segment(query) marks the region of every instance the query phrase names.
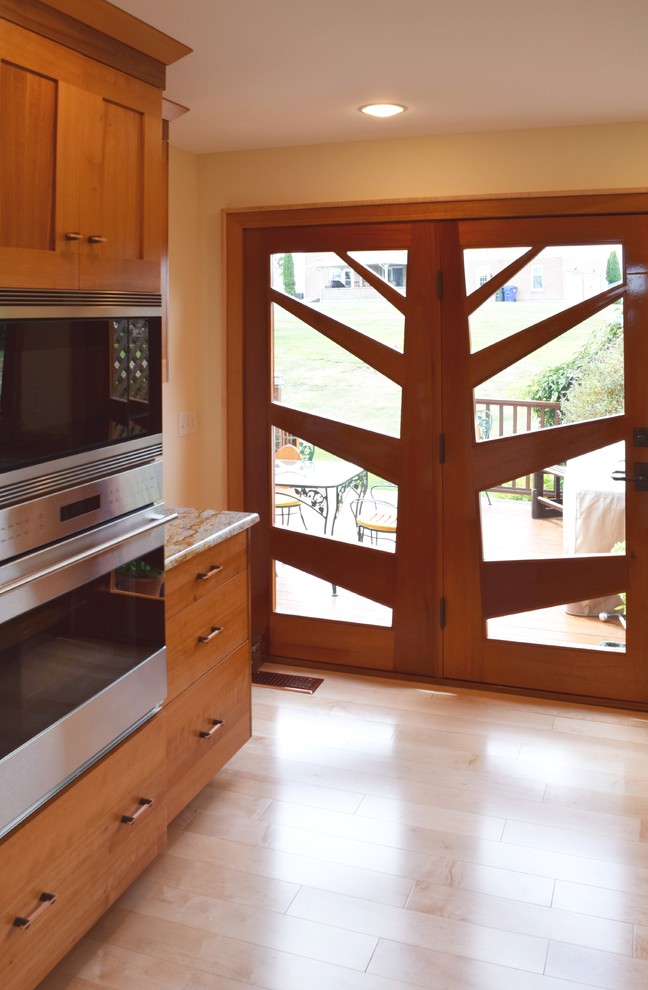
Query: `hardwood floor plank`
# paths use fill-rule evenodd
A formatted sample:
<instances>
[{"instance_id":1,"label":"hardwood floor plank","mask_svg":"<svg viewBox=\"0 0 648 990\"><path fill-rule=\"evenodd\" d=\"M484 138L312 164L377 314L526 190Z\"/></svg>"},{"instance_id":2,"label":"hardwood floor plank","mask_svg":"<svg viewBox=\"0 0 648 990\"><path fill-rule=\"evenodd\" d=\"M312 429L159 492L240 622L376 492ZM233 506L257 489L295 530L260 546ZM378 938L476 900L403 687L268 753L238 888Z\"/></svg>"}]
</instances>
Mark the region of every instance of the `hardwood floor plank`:
<instances>
[{"instance_id":1,"label":"hardwood floor plank","mask_svg":"<svg viewBox=\"0 0 648 990\"><path fill-rule=\"evenodd\" d=\"M518 934L468 922L449 919L409 910L374 904L365 900L306 888L302 888L289 909L288 915L324 925L335 924L338 931L351 931L445 952L450 954L525 970L529 972L542 973L549 941L539 936Z\"/></svg>"},{"instance_id":2,"label":"hardwood floor plank","mask_svg":"<svg viewBox=\"0 0 648 990\"><path fill-rule=\"evenodd\" d=\"M648 868L648 844L639 841L623 840L608 836L601 836L559 828L508 821L504 827L503 842L570 854L586 856L590 858L611 861L617 856L622 856L625 862L641 868Z\"/></svg>"},{"instance_id":3,"label":"hardwood floor plank","mask_svg":"<svg viewBox=\"0 0 648 990\"><path fill-rule=\"evenodd\" d=\"M641 926L637 925L635 928L635 949L634 954L636 958L648 961L648 926Z\"/></svg>"},{"instance_id":4,"label":"hardwood floor plank","mask_svg":"<svg viewBox=\"0 0 648 990\"><path fill-rule=\"evenodd\" d=\"M549 948L546 970L547 974L561 979L578 981L607 990L643 990L648 984L648 961L593 949L580 948L560 942L552 942Z\"/></svg>"},{"instance_id":5,"label":"hardwood floor plank","mask_svg":"<svg viewBox=\"0 0 648 990\"><path fill-rule=\"evenodd\" d=\"M171 887L154 884L139 878L119 901L123 909L152 919L169 921L193 929L285 952L293 952L319 961L339 964L347 968L365 970L378 939L368 934L349 931L283 913L274 912L259 905L254 909Z\"/></svg>"},{"instance_id":6,"label":"hardwood floor plank","mask_svg":"<svg viewBox=\"0 0 648 990\"><path fill-rule=\"evenodd\" d=\"M314 809L276 800L259 816L264 820L299 828L308 828L342 837L357 838L371 837L373 842L396 845L403 830L402 825L410 826L416 835L420 832L421 842L425 842L425 830L434 823L435 830L489 839L499 840L505 823L503 818L449 809L437 804L431 813L430 806L413 805L402 807L400 816L367 816L362 813L363 806L354 816Z\"/></svg>"},{"instance_id":7,"label":"hardwood floor plank","mask_svg":"<svg viewBox=\"0 0 648 990\"><path fill-rule=\"evenodd\" d=\"M200 861L188 861L165 852L141 875L143 880L155 885L170 887L216 899L228 903L255 906L261 903L270 911L285 912L300 889L300 885L233 869L224 863L217 866Z\"/></svg>"},{"instance_id":8,"label":"hardwood floor plank","mask_svg":"<svg viewBox=\"0 0 648 990\"><path fill-rule=\"evenodd\" d=\"M511 818L529 824L547 825L586 833L606 835L629 839L640 839L641 819L628 816L583 811L574 808L526 801L512 797L505 801L501 797L478 799L474 796L471 801L474 811L487 816L495 815L498 808L502 820ZM357 813L365 817L415 824L439 823L436 817L439 807L455 810L465 810L470 804L470 800L434 792L429 804L416 804L368 796L363 801ZM430 808L434 808L434 819L431 814ZM267 814L273 813L269 807Z\"/></svg>"},{"instance_id":9,"label":"hardwood floor plank","mask_svg":"<svg viewBox=\"0 0 648 990\"><path fill-rule=\"evenodd\" d=\"M370 963L369 972L379 974L384 977L405 980L408 986L422 987L426 990L593 990L595 985L558 979L492 964L466 959L416 946L407 945L391 940L381 939Z\"/></svg>"},{"instance_id":10,"label":"hardwood floor plank","mask_svg":"<svg viewBox=\"0 0 648 990\"><path fill-rule=\"evenodd\" d=\"M194 990L214 990L214 977L197 969L112 945L100 946L89 939L84 946L85 951L75 950L47 980L47 990L95 990L100 987L109 990L125 990L129 987L139 990ZM218 976L218 990L263 990L262 986ZM83 973L84 977L70 976L75 972Z\"/></svg>"},{"instance_id":11,"label":"hardwood floor plank","mask_svg":"<svg viewBox=\"0 0 648 990\"><path fill-rule=\"evenodd\" d=\"M454 890L440 885L417 881L407 904L407 909L465 921L521 934L531 934L548 939L557 939L574 944L629 955L633 953L633 924L581 913L577 910L560 909L555 903L550 907L527 904L506 898Z\"/></svg>"},{"instance_id":12,"label":"hardwood floor plank","mask_svg":"<svg viewBox=\"0 0 648 990\"><path fill-rule=\"evenodd\" d=\"M644 887L644 893L615 890L583 884L576 884L558 880L555 886L553 906L569 911L576 911L585 916L614 919L648 927L648 887Z\"/></svg>"},{"instance_id":13,"label":"hardwood floor plank","mask_svg":"<svg viewBox=\"0 0 648 990\"><path fill-rule=\"evenodd\" d=\"M292 884L311 886L340 893L347 893L369 898L381 903L404 905L412 888L413 878L390 875L382 872L310 857L294 852L285 852L273 847L262 847L184 831L172 840L169 849L170 853L191 863L210 864L217 868L228 867L242 873L250 872L259 876L271 877Z\"/></svg>"}]
</instances>

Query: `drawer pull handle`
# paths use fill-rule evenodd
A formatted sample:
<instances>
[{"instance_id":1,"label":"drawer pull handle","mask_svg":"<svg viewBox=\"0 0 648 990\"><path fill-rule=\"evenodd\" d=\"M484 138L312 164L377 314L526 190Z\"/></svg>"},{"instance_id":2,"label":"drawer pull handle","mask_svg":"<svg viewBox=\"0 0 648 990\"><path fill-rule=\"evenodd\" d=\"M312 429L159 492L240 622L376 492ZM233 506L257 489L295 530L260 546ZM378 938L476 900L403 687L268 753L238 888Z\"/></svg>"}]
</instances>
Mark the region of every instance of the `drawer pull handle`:
<instances>
[{"instance_id":1,"label":"drawer pull handle","mask_svg":"<svg viewBox=\"0 0 648 990\"><path fill-rule=\"evenodd\" d=\"M80 241L82 238L82 234L79 232L70 231L72 232L66 232L64 236L66 241Z\"/></svg>"},{"instance_id":2,"label":"drawer pull handle","mask_svg":"<svg viewBox=\"0 0 648 990\"><path fill-rule=\"evenodd\" d=\"M205 581L219 573L223 570L222 565L211 565L207 572L199 572L196 576L196 580Z\"/></svg>"},{"instance_id":3,"label":"drawer pull handle","mask_svg":"<svg viewBox=\"0 0 648 990\"><path fill-rule=\"evenodd\" d=\"M212 737L224 724L223 720L214 719L213 721L212 728L208 730L201 730L199 733L199 737L203 739L208 739Z\"/></svg>"},{"instance_id":4,"label":"drawer pull handle","mask_svg":"<svg viewBox=\"0 0 648 990\"><path fill-rule=\"evenodd\" d=\"M123 824L131 825L149 808L154 804L153 799L142 797L139 800L139 806L137 811L132 815L122 815L120 821Z\"/></svg>"},{"instance_id":5,"label":"drawer pull handle","mask_svg":"<svg viewBox=\"0 0 648 990\"><path fill-rule=\"evenodd\" d=\"M13 926L23 931L29 928L32 923L37 919L37 917L56 901L56 894L46 892L42 892L39 898L39 905L28 917L18 916L14 919Z\"/></svg>"},{"instance_id":6,"label":"drawer pull handle","mask_svg":"<svg viewBox=\"0 0 648 990\"><path fill-rule=\"evenodd\" d=\"M209 642L213 639L219 634L223 631L223 627L216 626L212 626L210 633L206 635L202 635L198 637L198 642L204 644Z\"/></svg>"},{"instance_id":7,"label":"drawer pull handle","mask_svg":"<svg viewBox=\"0 0 648 990\"><path fill-rule=\"evenodd\" d=\"M89 235L87 241L91 244L98 244L107 242L107 238L103 236L99 235Z\"/></svg>"}]
</instances>

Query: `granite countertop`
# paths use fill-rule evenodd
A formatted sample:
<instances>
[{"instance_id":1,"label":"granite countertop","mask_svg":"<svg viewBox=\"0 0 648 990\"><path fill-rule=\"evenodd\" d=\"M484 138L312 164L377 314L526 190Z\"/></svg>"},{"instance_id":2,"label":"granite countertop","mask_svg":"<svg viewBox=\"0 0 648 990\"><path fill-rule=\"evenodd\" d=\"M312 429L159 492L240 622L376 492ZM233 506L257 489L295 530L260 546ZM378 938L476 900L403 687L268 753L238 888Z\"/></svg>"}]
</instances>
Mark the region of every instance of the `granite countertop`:
<instances>
[{"instance_id":1,"label":"granite countertop","mask_svg":"<svg viewBox=\"0 0 648 990\"><path fill-rule=\"evenodd\" d=\"M253 526L260 519L256 513L221 510L200 510L189 508L178 508L166 506L167 511L177 513L177 517L167 524L165 542L165 567L169 569L190 558L201 551L217 544Z\"/></svg>"}]
</instances>

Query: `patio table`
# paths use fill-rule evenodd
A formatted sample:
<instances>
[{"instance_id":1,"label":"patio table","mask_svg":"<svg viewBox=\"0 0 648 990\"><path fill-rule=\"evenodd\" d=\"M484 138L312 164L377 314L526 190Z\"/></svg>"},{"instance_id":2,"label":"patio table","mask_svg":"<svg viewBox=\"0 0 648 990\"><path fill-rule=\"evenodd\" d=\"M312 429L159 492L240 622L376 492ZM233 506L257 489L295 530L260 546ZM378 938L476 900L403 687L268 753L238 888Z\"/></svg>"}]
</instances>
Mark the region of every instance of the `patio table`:
<instances>
[{"instance_id":1,"label":"patio table","mask_svg":"<svg viewBox=\"0 0 648 990\"><path fill-rule=\"evenodd\" d=\"M311 461L275 459L275 470L274 479L276 487L291 489L299 499L323 516L324 534L332 535L339 510L346 492L351 490L360 498L366 494L368 482L367 471L352 463L338 460L315 460Z\"/></svg>"}]
</instances>

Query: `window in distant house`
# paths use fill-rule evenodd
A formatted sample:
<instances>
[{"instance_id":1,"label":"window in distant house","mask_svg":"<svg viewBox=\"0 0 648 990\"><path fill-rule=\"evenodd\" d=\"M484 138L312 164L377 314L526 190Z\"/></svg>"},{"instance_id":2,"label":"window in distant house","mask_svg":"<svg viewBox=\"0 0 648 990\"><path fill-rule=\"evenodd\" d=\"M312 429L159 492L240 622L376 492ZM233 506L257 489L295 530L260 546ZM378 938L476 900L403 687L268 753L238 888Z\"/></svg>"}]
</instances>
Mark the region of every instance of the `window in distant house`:
<instances>
[{"instance_id":1,"label":"window in distant house","mask_svg":"<svg viewBox=\"0 0 648 990\"><path fill-rule=\"evenodd\" d=\"M477 268L476 271L477 288L481 287L489 281L491 280L492 274L489 268Z\"/></svg>"},{"instance_id":2,"label":"window in distant house","mask_svg":"<svg viewBox=\"0 0 648 990\"><path fill-rule=\"evenodd\" d=\"M532 291L542 291L544 287L543 280L543 265L539 264L531 265L532 285Z\"/></svg>"}]
</instances>

